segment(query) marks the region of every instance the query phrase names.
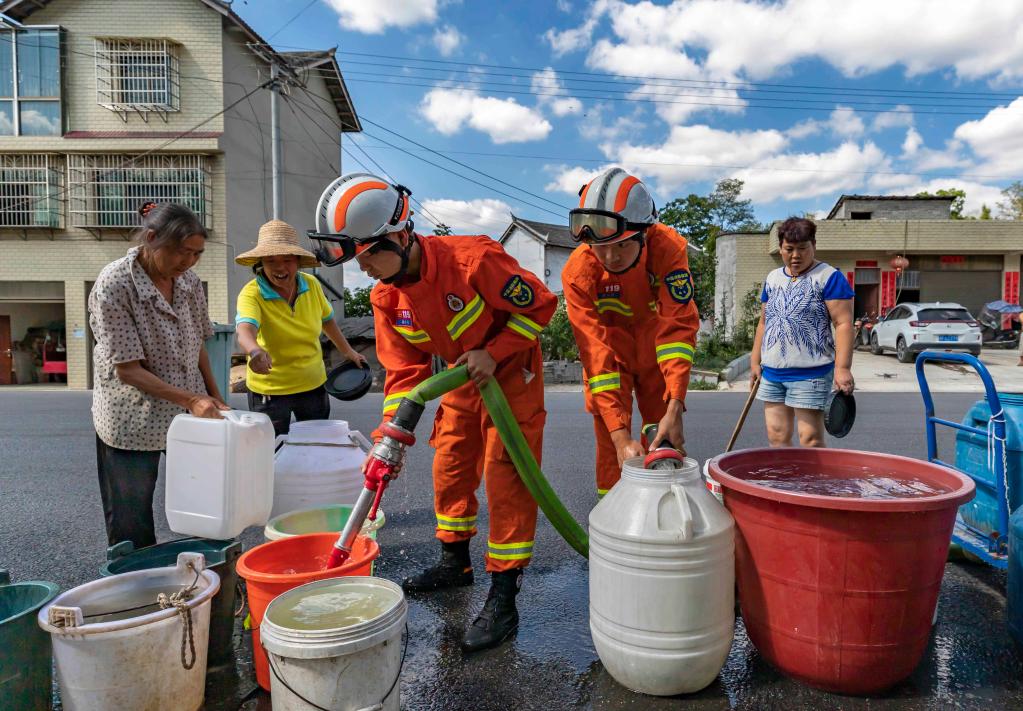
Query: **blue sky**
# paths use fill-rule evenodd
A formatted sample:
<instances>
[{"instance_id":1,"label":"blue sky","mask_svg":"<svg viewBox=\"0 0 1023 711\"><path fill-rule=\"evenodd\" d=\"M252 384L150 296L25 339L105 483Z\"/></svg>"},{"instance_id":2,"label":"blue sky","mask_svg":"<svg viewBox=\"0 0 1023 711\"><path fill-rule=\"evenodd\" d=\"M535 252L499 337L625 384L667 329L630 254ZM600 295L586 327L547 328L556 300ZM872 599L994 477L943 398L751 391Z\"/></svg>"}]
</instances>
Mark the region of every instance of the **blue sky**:
<instances>
[{"instance_id":1,"label":"blue sky","mask_svg":"<svg viewBox=\"0 0 1023 711\"><path fill-rule=\"evenodd\" d=\"M1023 172L1023 2L920 0L786 0L774 3L728 0L629 1L317 0L281 0L271 3L235 1L235 9L279 49L339 47L339 59L359 114L366 133L353 139L424 204L417 224L429 231L434 218L463 232L500 234L509 213L550 222L564 221L582 183L605 166L619 164L649 182L659 205L679 195L707 192L722 177L741 177L762 221L805 212L827 212L841 193L895 194L962 186L967 192L967 212L977 214L982 203L994 208L1002 188ZM492 176L486 177L403 141L406 137ZM355 160L345 155L345 171L360 169ZM368 161L345 137L355 156Z\"/></svg>"}]
</instances>

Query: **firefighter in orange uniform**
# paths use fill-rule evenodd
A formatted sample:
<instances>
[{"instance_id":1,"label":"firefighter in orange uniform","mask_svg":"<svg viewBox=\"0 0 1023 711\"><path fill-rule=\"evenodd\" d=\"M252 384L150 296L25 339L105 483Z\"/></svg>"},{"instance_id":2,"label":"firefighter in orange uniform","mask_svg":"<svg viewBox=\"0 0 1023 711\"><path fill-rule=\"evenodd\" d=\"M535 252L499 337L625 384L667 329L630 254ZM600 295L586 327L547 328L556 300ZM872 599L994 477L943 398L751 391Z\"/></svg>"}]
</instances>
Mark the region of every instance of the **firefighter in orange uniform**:
<instances>
[{"instance_id":1,"label":"firefighter in orange uniform","mask_svg":"<svg viewBox=\"0 0 1023 711\"><path fill-rule=\"evenodd\" d=\"M466 364L472 381L442 397L430 443L435 449L433 472L436 533L442 548L439 563L404 581L405 590L414 594L474 583L468 543L476 533L478 502L475 494L483 472L491 515L485 565L493 580L484 609L467 630L461 646L468 652L498 645L516 630L519 618L514 601L533 551L537 506L518 475L481 400L477 385L496 377L535 457L540 461L545 418L542 364L538 336L556 310L556 298L535 276L521 267L497 242L486 236L424 236L415 233L409 217L409 190L367 173L344 175L329 186L319 204L318 231L334 235L334 263L355 257L364 273L378 281L371 294L379 361L386 370L383 421L389 420L405 395L431 374L432 355L451 363Z\"/></svg>"},{"instance_id":2,"label":"firefighter in orange uniform","mask_svg":"<svg viewBox=\"0 0 1023 711\"><path fill-rule=\"evenodd\" d=\"M694 285L687 258L687 241L673 229L657 222L653 200L644 184L620 168L611 168L580 189L580 206L569 214L572 237L583 244L573 252L561 273L567 311L577 342L584 371L586 409L593 415L597 446L596 475L598 495L603 496L619 479L623 459L643 455L647 449L669 445L685 453L682 417L700 318L693 299ZM633 390L644 422L641 432L654 433L642 443L632 437Z\"/></svg>"}]
</instances>

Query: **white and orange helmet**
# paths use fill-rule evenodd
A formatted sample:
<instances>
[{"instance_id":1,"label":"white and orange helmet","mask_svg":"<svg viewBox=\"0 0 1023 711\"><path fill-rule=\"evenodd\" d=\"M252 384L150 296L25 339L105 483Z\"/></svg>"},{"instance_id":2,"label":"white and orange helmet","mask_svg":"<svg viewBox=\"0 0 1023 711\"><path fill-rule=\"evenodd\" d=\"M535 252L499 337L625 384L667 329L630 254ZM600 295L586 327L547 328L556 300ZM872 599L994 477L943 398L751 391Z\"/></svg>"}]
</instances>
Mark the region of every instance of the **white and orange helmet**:
<instances>
[{"instance_id":1,"label":"white and orange helmet","mask_svg":"<svg viewBox=\"0 0 1023 711\"><path fill-rule=\"evenodd\" d=\"M393 185L383 178L367 173L351 173L340 177L331 182L323 192L317 205L315 217L316 230L308 232L308 237L330 245L326 250L330 256L324 260L323 249L318 256L330 266L348 261L380 241L386 236L412 227L409 190L402 185Z\"/></svg>"},{"instance_id":2,"label":"white and orange helmet","mask_svg":"<svg viewBox=\"0 0 1023 711\"><path fill-rule=\"evenodd\" d=\"M631 238L656 221L657 213L653 199L643 182L617 166L601 173L580 189L580 207L570 211L570 230L574 240L594 244L611 244Z\"/></svg>"}]
</instances>

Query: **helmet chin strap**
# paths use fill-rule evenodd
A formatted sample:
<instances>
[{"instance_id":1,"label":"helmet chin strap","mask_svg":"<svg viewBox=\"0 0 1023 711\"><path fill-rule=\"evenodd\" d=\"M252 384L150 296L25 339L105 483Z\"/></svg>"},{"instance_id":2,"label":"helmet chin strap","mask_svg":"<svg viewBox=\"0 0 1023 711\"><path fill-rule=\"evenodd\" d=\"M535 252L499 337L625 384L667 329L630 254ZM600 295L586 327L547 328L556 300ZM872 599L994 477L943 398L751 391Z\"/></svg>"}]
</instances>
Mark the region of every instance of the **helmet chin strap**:
<instances>
[{"instance_id":1,"label":"helmet chin strap","mask_svg":"<svg viewBox=\"0 0 1023 711\"><path fill-rule=\"evenodd\" d=\"M417 240L415 233L412 231L413 227L410 221L408 231L409 237L407 245L403 247L389 240L383 241L380 245L378 249L382 251L386 250L398 254L401 260L400 266L397 272L390 277L379 279L382 283L390 285L395 284L399 285L404 281L407 274L411 249Z\"/></svg>"}]
</instances>

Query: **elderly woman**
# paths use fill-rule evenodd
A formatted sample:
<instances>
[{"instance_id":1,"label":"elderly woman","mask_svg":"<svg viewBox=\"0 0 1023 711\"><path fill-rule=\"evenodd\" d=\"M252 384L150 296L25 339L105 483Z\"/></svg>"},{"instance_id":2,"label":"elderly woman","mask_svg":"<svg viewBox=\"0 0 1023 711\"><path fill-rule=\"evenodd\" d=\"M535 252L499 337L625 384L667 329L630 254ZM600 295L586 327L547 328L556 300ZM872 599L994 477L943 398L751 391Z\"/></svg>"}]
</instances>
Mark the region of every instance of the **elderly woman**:
<instances>
[{"instance_id":1,"label":"elderly woman","mask_svg":"<svg viewBox=\"0 0 1023 711\"><path fill-rule=\"evenodd\" d=\"M325 387L326 373L320 341L321 333L325 334L343 356L364 367L366 359L351 348L333 318L333 309L325 297L318 280L299 272L300 267L317 267L319 262L313 254L300 246L297 231L282 220L272 220L261 227L256 248L238 256L235 261L240 265L252 267L257 277L242 288L237 299L236 326L238 344L249 356L246 378L249 409L269 415L278 436L289 431L292 415L299 421L330 418L330 404Z\"/></svg>"},{"instance_id":2,"label":"elderly woman","mask_svg":"<svg viewBox=\"0 0 1023 711\"><path fill-rule=\"evenodd\" d=\"M93 419L97 435L98 475L110 545L129 539L138 548L156 543L152 505L161 453L166 447L166 435L172 418L186 411L198 417L219 418L219 411L226 408L214 379L203 341L213 333L200 278L192 271L204 251L207 235L203 225L187 206L170 203L146 203L139 211L143 219L136 233L137 246L102 270L89 296L90 323L95 336L94 364Z\"/></svg>"}]
</instances>

